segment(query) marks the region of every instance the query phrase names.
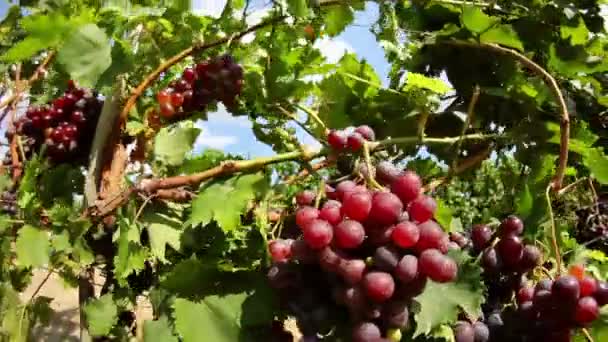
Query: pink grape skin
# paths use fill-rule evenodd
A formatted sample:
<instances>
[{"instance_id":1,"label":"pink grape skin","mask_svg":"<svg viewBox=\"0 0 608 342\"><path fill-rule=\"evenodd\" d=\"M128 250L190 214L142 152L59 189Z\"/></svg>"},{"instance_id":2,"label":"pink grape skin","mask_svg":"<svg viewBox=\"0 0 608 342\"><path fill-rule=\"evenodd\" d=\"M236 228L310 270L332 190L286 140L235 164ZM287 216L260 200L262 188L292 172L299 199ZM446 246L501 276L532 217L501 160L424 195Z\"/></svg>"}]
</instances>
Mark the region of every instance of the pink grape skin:
<instances>
[{"instance_id":1,"label":"pink grape skin","mask_svg":"<svg viewBox=\"0 0 608 342\"><path fill-rule=\"evenodd\" d=\"M279 239L269 242L269 251L273 261L278 262L284 262L288 261L292 253L290 241Z\"/></svg>"},{"instance_id":2,"label":"pink grape skin","mask_svg":"<svg viewBox=\"0 0 608 342\"><path fill-rule=\"evenodd\" d=\"M446 234L436 222L432 221L427 221L419 225L418 224L419 234L419 238L415 246L417 251L421 252L427 249L440 249L441 245Z\"/></svg>"},{"instance_id":3,"label":"pink grape skin","mask_svg":"<svg viewBox=\"0 0 608 342\"><path fill-rule=\"evenodd\" d=\"M409 248L415 246L419 239L420 235L420 231L418 227L414 223L407 221L396 224L392 232L392 241L398 246L402 248Z\"/></svg>"},{"instance_id":4,"label":"pink grape skin","mask_svg":"<svg viewBox=\"0 0 608 342\"><path fill-rule=\"evenodd\" d=\"M435 200L428 196L421 195L411 202L408 208L408 213L411 220L421 223L429 220L433 217L437 207Z\"/></svg>"},{"instance_id":5,"label":"pink grape skin","mask_svg":"<svg viewBox=\"0 0 608 342\"><path fill-rule=\"evenodd\" d=\"M588 297L583 297L578 300L575 311L575 321L582 325L586 325L597 319L599 316L599 309L597 301L593 297L587 296Z\"/></svg>"},{"instance_id":6,"label":"pink grape skin","mask_svg":"<svg viewBox=\"0 0 608 342\"><path fill-rule=\"evenodd\" d=\"M368 322L363 322L356 325L353 329L352 338L353 342L375 342L381 338L381 334L380 330L374 323Z\"/></svg>"},{"instance_id":7,"label":"pink grape skin","mask_svg":"<svg viewBox=\"0 0 608 342\"><path fill-rule=\"evenodd\" d=\"M422 187L422 182L419 176L415 173L411 171L405 171L402 175L398 176L396 180L392 182L391 187L391 191L397 195L405 205L416 198L420 194Z\"/></svg>"},{"instance_id":8,"label":"pink grape skin","mask_svg":"<svg viewBox=\"0 0 608 342\"><path fill-rule=\"evenodd\" d=\"M580 292L580 297L590 296L596 292L598 286L597 280L589 275L585 275L582 279L579 280Z\"/></svg>"},{"instance_id":9,"label":"pink grape skin","mask_svg":"<svg viewBox=\"0 0 608 342\"><path fill-rule=\"evenodd\" d=\"M307 205L311 205L315 199L316 195L315 193L309 190L304 190L296 195L296 203L301 206Z\"/></svg>"},{"instance_id":10,"label":"pink grape skin","mask_svg":"<svg viewBox=\"0 0 608 342\"><path fill-rule=\"evenodd\" d=\"M390 225L395 223L403 210L403 204L397 196L389 192L379 192L372 197L372 206L370 212L370 219L382 225Z\"/></svg>"},{"instance_id":11,"label":"pink grape skin","mask_svg":"<svg viewBox=\"0 0 608 342\"><path fill-rule=\"evenodd\" d=\"M339 200L343 200L346 194L353 192L357 185L357 184L352 181L348 180L340 182L335 188L337 199Z\"/></svg>"},{"instance_id":12,"label":"pink grape skin","mask_svg":"<svg viewBox=\"0 0 608 342\"><path fill-rule=\"evenodd\" d=\"M534 296L534 289L535 288L526 286L519 289L517 293L517 300L519 304L526 302L532 301Z\"/></svg>"},{"instance_id":13,"label":"pink grape skin","mask_svg":"<svg viewBox=\"0 0 608 342\"><path fill-rule=\"evenodd\" d=\"M392 163L388 161L381 161L376 167L376 176L377 180L383 184L387 184L389 185L393 183L401 174L400 170Z\"/></svg>"},{"instance_id":14,"label":"pink grape skin","mask_svg":"<svg viewBox=\"0 0 608 342\"><path fill-rule=\"evenodd\" d=\"M433 249L428 249L421 253L419 260L419 266L420 272L427 276L434 281L442 283L449 282L455 279L457 274L457 265L452 259L442 254L439 250Z\"/></svg>"},{"instance_id":15,"label":"pink grape skin","mask_svg":"<svg viewBox=\"0 0 608 342\"><path fill-rule=\"evenodd\" d=\"M305 207L300 207L296 212L296 225L301 228L299 229L304 229L308 224L319 217L319 211L315 208L308 206L303 206Z\"/></svg>"},{"instance_id":16,"label":"pink grape skin","mask_svg":"<svg viewBox=\"0 0 608 342\"><path fill-rule=\"evenodd\" d=\"M370 272L365 275L363 281L363 287L368 298L374 301L380 303L390 299L394 292L395 286L394 281L392 277L389 273L381 272L377 272L373 271L375 272Z\"/></svg>"},{"instance_id":17,"label":"pink grape skin","mask_svg":"<svg viewBox=\"0 0 608 342\"><path fill-rule=\"evenodd\" d=\"M331 224L334 225L338 224L342 219L341 210L341 205L339 206L325 206L321 209L319 214L319 218L327 221Z\"/></svg>"},{"instance_id":18,"label":"pink grape skin","mask_svg":"<svg viewBox=\"0 0 608 342\"><path fill-rule=\"evenodd\" d=\"M337 247L345 249L351 249L356 248L362 244L365 237L365 230L363 226L358 222L353 220L345 220L340 223L334 228L334 241Z\"/></svg>"},{"instance_id":19,"label":"pink grape skin","mask_svg":"<svg viewBox=\"0 0 608 342\"><path fill-rule=\"evenodd\" d=\"M332 240L333 236L333 230L331 225L327 221L315 219L307 224L303 230L303 237L306 242L311 248L316 249L320 249L330 244Z\"/></svg>"},{"instance_id":20,"label":"pink grape skin","mask_svg":"<svg viewBox=\"0 0 608 342\"><path fill-rule=\"evenodd\" d=\"M361 222L365 221L368 217L371 210L372 202L372 198L370 193L366 191L365 192L361 191L361 192L350 193L344 197L343 202L342 208L342 213L346 216L354 220Z\"/></svg>"},{"instance_id":21,"label":"pink grape skin","mask_svg":"<svg viewBox=\"0 0 608 342\"><path fill-rule=\"evenodd\" d=\"M406 284L414 280L419 276L418 265L418 258L412 255L405 255L399 262L394 272L397 279L399 279L402 283Z\"/></svg>"},{"instance_id":22,"label":"pink grape skin","mask_svg":"<svg viewBox=\"0 0 608 342\"><path fill-rule=\"evenodd\" d=\"M360 282L363 278L365 272L366 266L365 261L357 259L351 260L342 260L338 265L337 269L339 274L341 275L345 282L351 285L354 285Z\"/></svg>"},{"instance_id":23,"label":"pink grape skin","mask_svg":"<svg viewBox=\"0 0 608 342\"><path fill-rule=\"evenodd\" d=\"M329 144L334 150L338 150L338 151L342 150L346 147L347 141L347 137L344 131L338 130L333 130L331 131L330 131L327 138Z\"/></svg>"},{"instance_id":24,"label":"pink grape skin","mask_svg":"<svg viewBox=\"0 0 608 342\"><path fill-rule=\"evenodd\" d=\"M362 137L369 141L371 141L375 140L375 133L373 129L370 126L366 125L360 125L362 126L358 126L355 130L355 132L359 133Z\"/></svg>"},{"instance_id":25,"label":"pink grape skin","mask_svg":"<svg viewBox=\"0 0 608 342\"><path fill-rule=\"evenodd\" d=\"M360 150L363 146L365 142L365 140L361 134L355 132L355 133L350 134L347 139L347 145L350 150L355 152Z\"/></svg>"}]
</instances>

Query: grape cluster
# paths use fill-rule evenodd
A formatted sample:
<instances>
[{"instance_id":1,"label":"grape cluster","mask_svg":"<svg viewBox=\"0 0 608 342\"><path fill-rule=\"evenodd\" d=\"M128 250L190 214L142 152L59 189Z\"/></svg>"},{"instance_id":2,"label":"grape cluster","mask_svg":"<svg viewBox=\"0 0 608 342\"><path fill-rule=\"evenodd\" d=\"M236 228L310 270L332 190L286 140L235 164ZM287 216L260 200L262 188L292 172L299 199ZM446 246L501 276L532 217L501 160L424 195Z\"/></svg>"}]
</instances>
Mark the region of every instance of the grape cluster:
<instances>
[{"instance_id":1,"label":"grape cluster","mask_svg":"<svg viewBox=\"0 0 608 342\"><path fill-rule=\"evenodd\" d=\"M272 286L279 289L286 289L293 296L294 279L306 278L292 275L299 269L308 272L312 268L329 280L328 285L322 285L323 291L332 293L331 300L346 308L353 323L352 335L353 341L380 341L400 333L408 324L410 299L421 293L428 279L442 283L454 281L457 276L457 263L446 254L451 247L458 248L433 218L437 205L432 198L421 193L422 183L418 175L410 171L401 172L389 163L380 163L377 168L379 181L390 186L386 188L372 190L349 180L338 183L336 187L326 186L325 192L327 199L319 208L313 207L316 192L306 190L295 197L299 206L295 213L295 222L301 233L297 239L277 239L269 242L269 251L274 263L268 274ZM291 270L291 276L285 276L286 270Z\"/></svg>"},{"instance_id":2,"label":"grape cluster","mask_svg":"<svg viewBox=\"0 0 608 342\"><path fill-rule=\"evenodd\" d=\"M366 125L363 125L356 128L350 127L344 130L332 130L328 133L327 140L332 149L338 152L349 150L355 152L361 150L365 141L371 141L375 140L375 133L372 128ZM346 131L353 130L350 134Z\"/></svg>"},{"instance_id":3,"label":"grape cluster","mask_svg":"<svg viewBox=\"0 0 608 342\"><path fill-rule=\"evenodd\" d=\"M74 161L88 154L97 123L103 104L94 91L76 86L73 81L69 81L67 89L64 95L45 105L39 106L32 106L28 108L25 115L16 122L16 132L24 137L24 144L32 150L36 150L45 145L47 154L53 162L67 162Z\"/></svg>"},{"instance_id":4,"label":"grape cluster","mask_svg":"<svg viewBox=\"0 0 608 342\"><path fill-rule=\"evenodd\" d=\"M546 278L539 281L535 287L529 286L522 286L517 293L517 315L519 319L520 333L525 341L549 340L554 341L570 341L574 328L587 326L598 318L600 307L608 303L608 282L598 281L592 276L585 274L584 265L574 265L569 269L569 274L560 276L554 280Z\"/></svg>"},{"instance_id":5,"label":"grape cluster","mask_svg":"<svg viewBox=\"0 0 608 342\"><path fill-rule=\"evenodd\" d=\"M490 340L490 331L487 325L481 321L477 321L473 323L466 321L458 321L454 328L455 341L460 342L486 342Z\"/></svg>"},{"instance_id":6,"label":"grape cluster","mask_svg":"<svg viewBox=\"0 0 608 342\"><path fill-rule=\"evenodd\" d=\"M6 214L10 216L15 216L17 213L18 209L16 201L17 200L17 196L15 192L13 191L4 191L0 197L2 206L1 209L2 209L2 213Z\"/></svg>"},{"instance_id":7,"label":"grape cluster","mask_svg":"<svg viewBox=\"0 0 608 342\"><path fill-rule=\"evenodd\" d=\"M241 66L235 63L231 55L223 55L196 64L185 69L180 78L169 83L168 87L157 93L160 115L167 119L184 117L195 111L201 111L208 105L216 101L220 101L228 108L234 107L236 103L236 98L241 92L243 84L243 70Z\"/></svg>"}]
</instances>

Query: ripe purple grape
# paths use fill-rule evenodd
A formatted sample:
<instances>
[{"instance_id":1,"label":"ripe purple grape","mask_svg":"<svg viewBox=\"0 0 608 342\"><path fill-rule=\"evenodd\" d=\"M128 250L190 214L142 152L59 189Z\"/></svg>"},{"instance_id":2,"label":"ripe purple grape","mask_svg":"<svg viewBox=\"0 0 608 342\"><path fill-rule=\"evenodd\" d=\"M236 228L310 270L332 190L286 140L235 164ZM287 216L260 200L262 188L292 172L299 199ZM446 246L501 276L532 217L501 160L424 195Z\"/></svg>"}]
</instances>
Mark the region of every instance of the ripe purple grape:
<instances>
[{"instance_id":1,"label":"ripe purple grape","mask_svg":"<svg viewBox=\"0 0 608 342\"><path fill-rule=\"evenodd\" d=\"M361 134L354 132L349 135L347 139L347 145L350 150L355 152L361 150L364 144L365 144L365 140Z\"/></svg>"},{"instance_id":2,"label":"ripe purple grape","mask_svg":"<svg viewBox=\"0 0 608 342\"><path fill-rule=\"evenodd\" d=\"M352 220L347 219L338 224L334 229L334 233L335 241L336 246L340 248L349 249L356 248L361 245L365 237L365 229L359 222Z\"/></svg>"},{"instance_id":3,"label":"ripe purple grape","mask_svg":"<svg viewBox=\"0 0 608 342\"><path fill-rule=\"evenodd\" d=\"M586 275L581 279L579 281L580 293L580 297L584 297L593 295L596 291L598 286L598 283L596 279L588 275Z\"/></svg>"},{"instance_id":4,"label":"ripe purple grape","mask_svg":"<svg viewBox=\"0 0 608 342\"><path fill-rule=\"evenodd\" d=\"M379 270L387 272L392 272L397 266L399 262L399 254L392 248L385 246L381 246L376 249L373 257L374 265Z\"/></svg>"},{"instance_id":5,"label":"ripe purple grape","mask_svg":"<svg viewBox=\"0 0 608 342\"><path fill-rule=\"evenodd\" d=\"M182 78L188 82L192 83L195 79L196 78L196 74L193 68L189 67L184 69L182 74Z\"/></svg>"},{"instance_id":6,"label":"ripe purple grape","mask_svg":"<svg viewBox=\"0 0 608 342\"><path fill-rule=\"evenodd\" d=\"M457 265L452 259L442 254L439 250L433 249L428 249L421 253L419 260L419 268L420 272L435 281L441 283L453 281L457 275Z\"/></svg>"},{"instance_id":7,"label":"ripe purple grape","mask_svg":"<svg viewBox=\"0 0 608 342\"><path fill-rule=\"evenodd\" d=\"M295 240L291 246L291 250L292 258L304 264L314 264L317 260L317 255L315 251L307 245L304 240Z\"/></svg>"},{"instance_id":8,"label":"ripe purple grape","mask_svg":"<svg viewBox=\"0 0 608 342\"><path fill-rule=\"evenodd\" d=\"M471 237L473 244L474 248L479 251L484 249L490 244L492 237L492 230L486 225L474 225L471 232Z\"/></svg>"},{"instance_id":9,"label":"ripe purple grape","mask_svg":"<svg viewBox=\"0 0 608 342\"><path fill-rule=\"evenodd\" d=\"M395 225L392 232L392 241L398 246L402 248L410 248L416 245L419 240L420 236L420 231L418 227L413 223L408 221L404 221Z\"/></svg>"},{"instance_id":10,"label":"ripe purple grape","mask_svg":"<svg viewBox=\"0 0 608 342\"><path fill-rule=\"evenodd\" d=\"M373 246L380 246L388 244L392 241L392 234L394 230L394 226L387 227L379 227L372 229L367 229L367 236L368 234L367 241Z\"/></svg>"},{"instance_id":11,"label":"ripe purple grape","mask_svg":"<svg viewBox=\"0 0 608 342\"><path fill-rule=\"evenodd\" d=\"M455 341L458 342L475 342L475 332L473 326L469 323L464 321L459 321L454 329L454 333Z\"/></svg>"},{"instance_id":12,"label":"ripe purple grape","mask_svg":"<svg viewBox=\"0 0 608 342\"><path fill-rule=\"evenodd\" d=\"M421 191L422 187L422 182L419 176L415 173L411 171L406 171L395 180L391 185L391 191L397 195L405 205L406 204L417 198Z\"/></svg>"},{"instance_id":13,"label":"ripe purple grape","mask_svg":"<svg viewBox=\"0 0 608 342\"><path fill-rule=\"evenodd\" d=\"M320 249L330 244L332 240L333 236L333 230L331 225L327 221L315 219L307 224L303 230L303 237L306 242L311 248L316 249Z\"/></svg>"},{"instance_id":14,"label":"ripe purple grape","mask_svg":"<svg viewBox=\"0 0 608 342\"><path fill-rule=\"evenodd\" d=\"M395 165L388 161L382 161L376 165L376 177L379 182L383 184L391 184L399 177L401 173Z\"/></svg>"},{"instance_id":15,"label":"ripe purple grape","mask_svg":"<svg viewBox=\"0 0 608 342\"><path fill-rule=\"evenodd\" d=\"M360 282L363 278L366 267L365 261L357 259L351 260L342 260L338 265L337 269L337 273L341 275L345 282L351 285L354 285Z\"/></svg>"},{"instance_id":16,"label":"ripe purple grape","mask_svg":"<svg viewBox=\"0 0 608 342\"><path fill-rule=\"evenodd\" d=\"M314 202L316 195L313 191L308 190L304 190L296 195L296 203L301 206L307 205L311 205Z\"/></svg>"},{"instance_id":17,"label":"ripe purple grape","mask_svg":"<svg viewBox=\"0 0 608 342\"><path fill-rule=\"evenodd\" d=\"M532 245L526 245L523 250L521 259L519 267L522 271L528 271L539 265L541 261L541 252L536 246Z\"/></svg>"},{"instance_id":18,"label":"ripe purple grape","mask_svg":"<svg viewBox=\"0 0 608 342\"><path fill-rule=\"evenodd\" d=\"M352 338L353 342L367 342L376 341L381 338L381 333L379 328L374 323L368 322L362 322L353 327Z\"/></svg>"},{"instance_id":19,"label":"ripe purple grape","mask_svg":"<svg viewBox=\"0 0 608 342\"><path fill-rule=\"evenodd\" d=\"M555 298L568 304L571 303L576 303L580 295L580 286L578 281L575 277L568 275L563 275L556 279L553 284L551 291Z\"/></svg>"},{"instance_id":20,"label":"ripe purple grape","mask_svg":"<svg viewBox=\"0 0 608 342\"><path fill-rule=\"evenodd\" d=\"M412 221L422 223L427 221L433 218L435 212L437 207L435 200L428 196L420 195L410 203L408 209L408 213Z\"/></svg>"},{"instance_id":21,"label":"ripe purple grape","mask_svg":"<svg viewBox=\"0 0 608 342\"><path fill-rule=\"evenodd\" d=\"M355 132L359 134L366 140L371 141L375 140L375 133L373 129L370 126L366 125L361 125L355 129Z\"/></svg>"},{"instance_id":22,"label":"ripe purple grape","mask_svg":"<svg viewBox=\"0 0 608 342\"><path fill-rule=\"evenodd\" d=\"M328 272L337 272L340 263L342 262L343 258L339 255L332 249L329 247L325 247L320 250L318 255L319 263L322 269Z\"/></svg>"},{"instance_id":23,"label":"ripe purple grape","mask_svg":"<svg viewBox=\"0 0 608 342\"><path fill-rule=\"evenodd\" d=\"M608 304L608 283L604 281L600 281L597 283L597 287L595 292L593 295L597 302L599 306L603 306L607 304Z\"/></svg>"},{"instance_id":24,"label":"ripe purple grape","mask_svg":"<svg viewBox=\"0 0 608 342\"><path fill-rule=\"evenodd\" d=\"M418 258L412 255L405 255L399 262L396 267L394 271L396 278L400 280L402 283L406 284L411 282L418 278L419 274L418 267Z\"/></svg>"},{"instance_id":25,"label":"ripe purple grape","mask_svg":"<svg viewBox=\"0 0 608 342\"><path fill-rule=\"evenodd\" d=\"M340 151L344 149L346 147L347 143L347 137L344 131L338 130L333 130L331 131L330 131L327 138L328 140L328 144L335 150Z\"/></svg>"},{"instance_id":26,"label":"ripe purple grape","mask_svg":"<svg viewBox=\"0 0 608 342\"><path fill-rule=\"evenodd\" d=\"M354 191L354 190L357 186L357 184L352 181L348 180L340 182L335 188L337 199L339 200L343 200L347 194L348 194Z\"/></svg>"},{"instance_id":27,"label":"ripe purple grape","mask_svg":"<svg viewBox=\"0 0 608 342\"><path fill-rule=\"evenodd\" d=\"M442 242L445 242L446 234L436 222L432 221L427 221L419 225L418 224L419 234L419 238L415 246L417 251L421 252L427 249L440 249Z\"/></svg>"},{"instance_id":28,"label":"ripe purple grape","mask_svg":"<svg viewBox=\"0 0 608 342\"><path fill-rule=\"evenodd\" d=\"M474 342L488 342L490 338L490 332L488 326L482 322L475 322L473 325L474 333L475 331L474 338Z\"/></svg>"},{"instance_id":29,"label":"ripe purple grape","mask_svg":"<svg viewBox=\"0 0 608 342\"><path fill-rule=\"evenodd\" d=\"M369 216L371 220L381 225L387 225L394 224L401 215L403 208L403 204L397 196L389 192L377 192L372 199L372 205Z\"/></svg>"},{"instance_id":30,"label":"ripe purple grape","mask_svg":"<svg viewBox=\"0 0 608 342\"><path fill-rule=\"evenodd\" d=\"M598 304L593 297L587 296L588 297L583 297L578 300L575 311L575 320L578 324L585 325L589 324L595 320L599 317L599 309Z\"/></svg>"},{"instance_id":31,"label":"ripe purple grape","mask_svg":"<svg viewBox=\"0 0 608 342\"><path fill-rule=\"evenodd\" d=\"M525 302L531 301L533 300L535 291L533 287L529 287L527 286L519 289L517 293L517 302L521 304Z\"/></svg>"},{"instance_id":32,"label":"ripe purple grape","mask_svg":"<svg viewBox=\"0 0 608 342\"><path fill-rule=\"evenodd\" d=\"M363 287L368 298L369 298L375 302L384 302L391 298L393 294L395 289L395 285L394 281L392 277L389 273L381 272L377 272L373 271L375 272L370 272L365 275L363 281Z\"/></svg>"},{"instance_id":33,"label":"ripe purple grape","mask_svg":"<svg viewBox=\"0 0 608 342\"><path fill-rule=\"evenodd\" d=\"M520 238L512 235L503 236L497 245L497 248L501 258L505 265L509 267L515 267L522 260L523 250L523 245Z\"/></svg>"},{"instance_id":34,"label":"ripe purple grape","mask_svg":"<svg viewBox=\"0 0 608 342\"><path fill-rule=\"evenodd\" d=\"M269 242L269 251L273 261L278 262L284 262L288 260L291 255L291 242L286 240L279 239Z\"/></svg>"},{"instance_id":35,"label":"ripe purple grape","mask_svg":"<svg viewBox=\"0 0 608 342\"><path fill-rule=\"evenodd\" d=\"M486 248L482 254L481 260L481 264L485 272L491 273L498 273L502 267L502 261L497 252L495 248Z\"/></svg>"},{"instance_id":36,"label":"ripe purple grape","mask_svg":"<svg viewBox=\"0 0 608 342\"><path fill-rule=\"evenodd\" d=\"M341 206L341 205L338 201L338 205L332 205L330 206L324 205L319 214L319 218L328 221L330 224L335 225L341 222L342 221Z\"/></svg>"},{"instance_id":37,"label":"ripe purple grape","mask_svg":"<svg viewBox=\"0 0 608 342\"><path fill-rule=\"evenodd\" d=\"M304 229L308 224L319 217L319 211L315 208L309 206L305 206L300 208L296 211L296 216L295 220L297 225L300 229Z\"/></svg>"},{"instance_id":38,"label":"ripe purple grape","mask_svg":"<svg viewBox=\"0 0 608 342\"><path fill-rule=\"evenodd\" d=\"M368 217L371 210L372 204L372 197L370 193L366 191L359 191L361 192L356 192L345 195L343 200L342 211L344 215L354 220L361 222L365 221Z\"/></svg>"},{"instance_id":39,"label":"ripe purple grape","mask_svg":"<svg viewBox=\"0 0 608 342\"><path fill-rule=\"evenodd\" d=\"M392 301L386 304L384 309L383 316L387 326L391 328L402 329L406 328L408 325L409 317L408 302L400 300L398 301Z\"/></svg>"},{"instance_id":40,"label":"ripe purple grape","mask_svg":"<svg viewBox=\"0 0 608 342\"><path fill-rule=\"evenodd\" d=\"M504 237L511 235L520 235L523 231L524 228L523 223L517 216L510 215L502 222L499 228L500 234Z\"/></svg>"}]
</instances>

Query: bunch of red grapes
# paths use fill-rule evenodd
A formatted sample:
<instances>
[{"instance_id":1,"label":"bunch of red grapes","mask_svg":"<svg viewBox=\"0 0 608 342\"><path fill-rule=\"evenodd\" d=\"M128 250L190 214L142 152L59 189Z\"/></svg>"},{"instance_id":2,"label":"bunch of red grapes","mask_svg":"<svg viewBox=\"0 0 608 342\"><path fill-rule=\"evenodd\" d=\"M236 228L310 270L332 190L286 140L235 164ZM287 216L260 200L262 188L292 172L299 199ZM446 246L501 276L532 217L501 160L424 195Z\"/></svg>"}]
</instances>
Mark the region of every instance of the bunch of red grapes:
<instances>
[{"instance_id":1,"label":"bunch of red grapes","mask_svg":"<svg viewBox=\"0 0 608 342\"><path fill-rule=\"evenodd\" d=\"M336 151L341 152L347 150L355 152L360 150L365 142L366 141L371 141L375 140L375 133L372 128L366 125L361 125L356 128L350 127L344 130L331 130L327 136L328 144ZM346 132L352 130L351 134Z\"/></svg>"},{"instance_id":2,"label":"bunch of red grapes","mask_svg":"<svg viewBox=\"0 0 608 342\"><path fill-rule=\"evenodd\" d=\"M241 66L235 63L231 55L223 55L196 64L185 69L180 78L169 83L168 87L157 93L157 98L160 108L160 114L167 119L183 117L195 111L203 111L207 105L219 100L228 108L234 107L236 103L236 97L241 93L243 84L243 70Z\"/></svg>"},{"instance_id":3,"label":"bunch of red grapes","mask_svg":"<svg viewBox=\"0 0 608 342\"><path fill-rule=\"evenodd\" d=\"M578 327L586 327L599 317L599 311L601 306L608 304L608 282L598 281L590 275L585 274L583 265L575 265L570 268L569 274L560 276L554 280L548 279L543 279L537 283L535 287L529 286L522 286L517 293L517 300L518 304L517 313L521 329L520 333L525 341L551 340L556 342L571 341L573 330Z\"/></svg>"},{"instance_id":4,"label":"bunch of red grapes","mask_svg":"<svg viewBox=\"0 0 608 342\"><path fill-rule=\"evenodd\" d=\"M326 186L325 193L328 199L318 208L314 207L316 194L312 191L304 191L296 196L298 207L295 213L295 222L301 233L294 239L278 239L270 242L269 249L274 264L267 275L275 288L286 290L292 297L303 278L296 276L298 268L304 272L317 272L317 282L324 284L322 291L332 294L331 299L336 303L347 308L348 314L354 325L351 332L353 341L382 341L408 325L410 300L423 291L427 280L443 283L454 281L458 272L456 262L446 254L451 247L455 247L439 224L433 220L436 204L433 198L422 194L422 182L418 175L410 171L401 172L389 163L383 162L377 166L378 180L389 187L373 190L349 180L338 183L336 187ZM321 277L329 279L328 283L320 281Z\"/></svg>"},{"instance_id":5,"label":"bunch of red grapes","mask_svg":"<svg viewBox=\"0 0 608 342\"><path fill-rule=\"evenodd\" d=\"M45 145L47 154L53 162L69 162L79 160L88 154L103 104L97 93L89 89L77 87L73 81L69 81L64 95L45 105L28 107L25 115L16 122L16 132L25 137L24 145L30 146L32 150L36 150Z\"/></svg>"}]
</instances>

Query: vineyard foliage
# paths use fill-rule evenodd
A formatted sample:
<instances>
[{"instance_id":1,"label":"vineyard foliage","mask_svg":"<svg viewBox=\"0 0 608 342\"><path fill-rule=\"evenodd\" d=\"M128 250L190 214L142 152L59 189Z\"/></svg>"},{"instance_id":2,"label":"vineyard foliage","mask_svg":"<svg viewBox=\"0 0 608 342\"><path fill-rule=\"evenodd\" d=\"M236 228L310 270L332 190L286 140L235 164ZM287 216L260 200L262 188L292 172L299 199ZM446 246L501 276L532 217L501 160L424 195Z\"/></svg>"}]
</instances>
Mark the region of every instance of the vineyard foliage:
<instances>
[{"instance_id":1,"label":"vineyard foliage","mask_svg":"<svg viewBox=\"0 0 608 342\"><path fill-rule=\"evenodd\" d=\"M0 335L6 341L25 341L35 324L48 325L53 299L35 295L22 301L18 295L30 284L33 271L41 268L60 276L67 286L80 288L83 336L95 339L161 341L272 341L279 333L312 336L309 320L283 332L283 322L303 319L267 281L267 271L274 264L267 248L274 239L295 237L296 193L312 189L318 206L327 186L349 178L377 190L381 163L388 161L421 177L425 192L437 201L435 219L447 233L469 236L473 225L484 223L493 229L509 214L517 214L526 226L520 238L542 250L543 260L526 278L531 282L561 274L572 265L585 264L587 272L602 281L608 280L608 84L608 3L604 0L495 0L491 1L431 0L366 1L352 0L277 0L253 11L249 0L228 0L218 16L200 15L188 1L157 1L32 0L10 2L0 24L1 124L6 136L0 186L3 192L0 224ZM458 263L459 277L451 283L428 282L411 308L409 325L385 338L392 340L455 341L458 319L481 320L493 296L486 268L464 250L448 254ZM274 155L254 159L211 149L192 151L201 130L198 120L214 120L207 114L224 109L251 122L255 139L271 147ZM388 78L383 80L369 63L349 51L335 63L329 63L314 42L335 37L355 23L355 14L368 8L378 9L379 15L369 28L388 61ZM345 311L338 309L313 330L313 338L347 341L351 338ZM375 139L349 138L347 151L336 151L329 131L369 125ZM575 331L574 340L608 341L608 316L601 315L592 325ZM141 297L151 303L154 320L132 320ZM100 270L106 280L98 297L91 291L93 270ZM319 142L320 148L302 145L295 133L302 131Z\"/></svg>"}]
</instances>

